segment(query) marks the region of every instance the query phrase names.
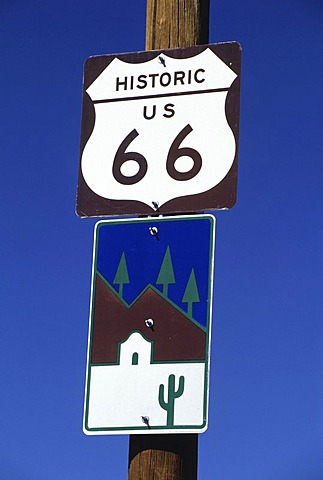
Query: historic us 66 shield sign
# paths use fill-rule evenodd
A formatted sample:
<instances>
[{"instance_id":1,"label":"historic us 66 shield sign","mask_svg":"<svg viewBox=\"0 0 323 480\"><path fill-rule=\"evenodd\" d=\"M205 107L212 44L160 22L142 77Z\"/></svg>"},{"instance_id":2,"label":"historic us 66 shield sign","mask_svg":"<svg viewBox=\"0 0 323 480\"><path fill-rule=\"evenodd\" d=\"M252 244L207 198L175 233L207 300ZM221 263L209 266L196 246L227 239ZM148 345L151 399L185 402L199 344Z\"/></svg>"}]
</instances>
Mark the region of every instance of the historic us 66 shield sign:
<instances>
[{"instance_id":1,"label":"historic us 66 shield sign","mask_svg":"<svg viewBox=\"0 0 323 480\"><path fill-rule=\"evenodd\" d=\"M213 277L214 217L207 215L189 216L176 216L104 221L97 223L95 237L87 373L84 416L84 430L85 434L156 433L202 432L207 428L208 406L209 355Z\"/></svg>"},{"instance_id":2,"label":"historic us 66 shield sign","mask_svg":"<svg viewBox=\"0 0 323 480\"><path fill-rule=\"evenodd\" d=\"M230 208L236 203L240 68L241 48L237 42L178 49L92 57L87 60L84 67L83 105L77 209L77 214L82 217L139 214L186 212Z\"/></svg>"}]
</instances>

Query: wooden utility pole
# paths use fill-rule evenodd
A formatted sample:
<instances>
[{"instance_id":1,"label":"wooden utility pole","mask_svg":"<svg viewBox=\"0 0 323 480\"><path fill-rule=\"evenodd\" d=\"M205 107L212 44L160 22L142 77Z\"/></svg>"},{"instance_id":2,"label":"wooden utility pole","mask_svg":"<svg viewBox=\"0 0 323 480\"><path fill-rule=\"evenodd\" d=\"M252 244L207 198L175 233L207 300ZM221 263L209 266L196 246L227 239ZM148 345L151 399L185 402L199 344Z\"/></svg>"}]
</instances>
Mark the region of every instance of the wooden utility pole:
<instances>
[{"instance_id":1,"label":"wooden utility pole","mask_svg":"<svg viewBox=\"0 0 323 480\"><path fill-rule=\"evenodd\" d=\"M146 50L165 49L170 48L185 47L197 45L207 44L209 35L209 0L147 0L146 37Z\"/></svg>"},{"instance_id":2,"label":"wooden utility pole","mask_svg":"<svg viewBox=\"0 0 323 480\"><path fill-rule=\"evenodd\" d=\"M153 435L131 435L129 449L129 480L197 480L197 458L198 434L163 434Z\"/></svg>"},{"instance_id":3,"label":"wooden utility pole","mask_svg":"<svg viewBox=\"0 0 323 480\"><path fill-rule=\"evenodd\" d=\"M197 464L198 434L152 434L150 435L130 435L129 455L128 480L197 480ZM147 0L146 35L146 50L153 50L192 46L204 44L208 44L209 30L209 0Z\"/></svg>"}]
</instances>

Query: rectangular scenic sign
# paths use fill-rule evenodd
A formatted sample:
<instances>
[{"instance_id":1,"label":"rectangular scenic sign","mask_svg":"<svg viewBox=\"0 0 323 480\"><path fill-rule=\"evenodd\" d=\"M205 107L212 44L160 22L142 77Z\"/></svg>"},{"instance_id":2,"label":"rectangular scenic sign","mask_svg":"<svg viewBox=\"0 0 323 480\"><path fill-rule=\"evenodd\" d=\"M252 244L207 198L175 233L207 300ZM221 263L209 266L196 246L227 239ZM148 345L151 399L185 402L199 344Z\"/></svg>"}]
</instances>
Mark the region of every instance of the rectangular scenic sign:
<instances>
[{"instance_id":1,"label":"rectangular scenic sign","mask_svg":"<svg viewBox=\"0 0 323 480\"><path fill-rule=\"evenodd\" d=\"M194 215L105 221L97 223L95 231L91 304L84 416L84 430L85 434L178 433L200 433L207 429L210 336L213 281L213 267L215 228L215 218L210 215Z\"/></svg>"}]
</instances>

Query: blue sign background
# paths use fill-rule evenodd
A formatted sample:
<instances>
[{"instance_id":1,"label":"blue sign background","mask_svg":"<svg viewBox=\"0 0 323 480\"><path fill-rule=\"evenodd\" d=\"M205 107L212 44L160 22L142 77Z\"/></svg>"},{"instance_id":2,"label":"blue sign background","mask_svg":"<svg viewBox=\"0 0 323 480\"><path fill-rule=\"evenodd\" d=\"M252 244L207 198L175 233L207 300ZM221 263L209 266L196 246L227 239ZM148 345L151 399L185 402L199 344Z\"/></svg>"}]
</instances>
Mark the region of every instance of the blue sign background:
<instances>
[{"instance_id":1,"label":"blue sign background","mask_svg":"<svg viewBox=\"0 0 323 480\"><path fill-rule=\"evenodd\" d=\"M97 235L95 267L99 273L105 277L114 288L118 289L118 285L113 283L122 253L125 253L129 279L129 283L123 285L123 299L130 305L148 284L154 285L158 290L162 291L162 285L155 285L167 247L169 246L176 283L168 285L168 298L180 308L187 312L187 303L183 303L182 300L192 268L194 268L200 301L193 304L193 318L205 328L207 325L211 287L211 282L213 231L214 218L208 215L196 217L173 217L153 218L141 220L99 222L97 228ZM154 237L150 232L149 227L158 227L158 238Z\"/></svg>"}]
</instances>

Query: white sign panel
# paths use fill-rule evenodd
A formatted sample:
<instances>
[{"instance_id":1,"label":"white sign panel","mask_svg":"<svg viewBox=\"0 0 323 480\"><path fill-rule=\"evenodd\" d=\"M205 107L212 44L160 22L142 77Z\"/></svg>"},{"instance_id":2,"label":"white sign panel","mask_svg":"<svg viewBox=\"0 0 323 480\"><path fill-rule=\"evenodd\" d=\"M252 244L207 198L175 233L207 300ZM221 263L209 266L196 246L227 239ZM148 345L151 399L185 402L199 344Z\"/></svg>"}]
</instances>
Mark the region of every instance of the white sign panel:
<instances>
[{"instance_id":1,"label":"white sign panel","mask_svg":"<svg viewBox=\"0 0 323 480\"><path fill-rule=\"evenodd\" d=\"M210 196L210 192L227 177L237 159L237 120L228 122L227 102L228 94L238 74L209 46L158 52L142 52L131 62L128 56L109 57L109 62L88 86L84 85L85 105L91 113L83 114L83 131L88 131L81 145L80 174L77 211L80 216L95 216L110 214L150 213L157 210L162 213L210 208L230 208L236 188L236 168L230 184L220 188ZM91 73L91 64L97 62L102 57L93 57L88 60ZM236 56L240 48L235 44L230 44Z\"/></svg>"}]
</instances>

